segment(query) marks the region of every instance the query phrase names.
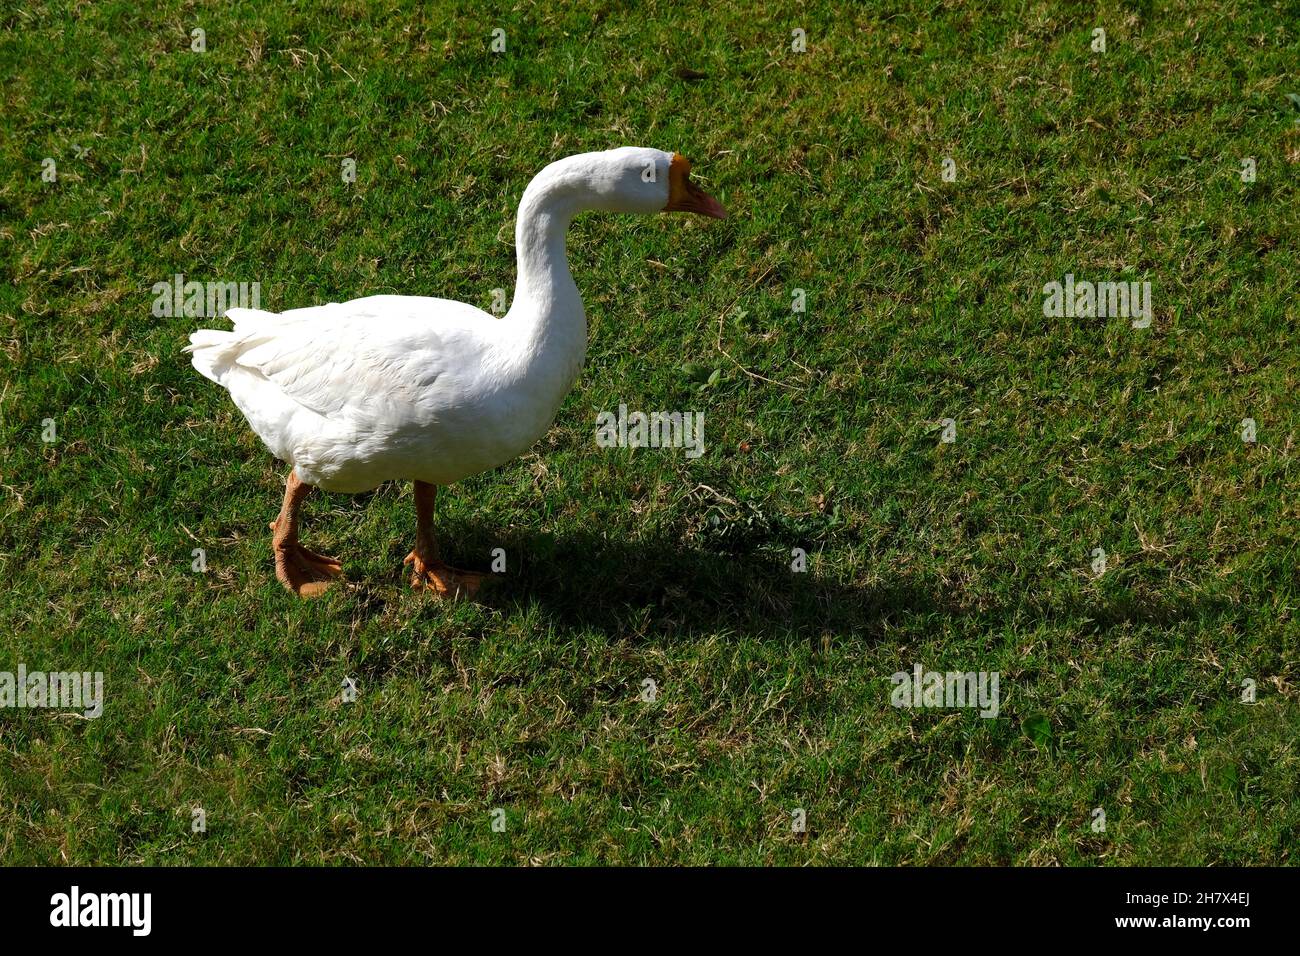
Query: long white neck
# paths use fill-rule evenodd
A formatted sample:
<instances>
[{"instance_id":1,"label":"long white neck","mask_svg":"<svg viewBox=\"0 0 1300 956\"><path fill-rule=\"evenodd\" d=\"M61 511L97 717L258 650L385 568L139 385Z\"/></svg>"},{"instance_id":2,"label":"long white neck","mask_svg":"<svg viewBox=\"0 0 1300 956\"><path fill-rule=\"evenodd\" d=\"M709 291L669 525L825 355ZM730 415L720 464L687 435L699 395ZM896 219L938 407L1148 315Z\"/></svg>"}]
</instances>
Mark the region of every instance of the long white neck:
<instances>
[{"instance_id":1,"label":"long white neck","mask_svg":"<svg viewBox=\"0 0 1300 956\"><path fill-rule=\"evenodd\" d=\"M570 222L583 208L583 166L570 162L573 158L553 163L536 176L527 188L519 206L516 228L517 282L513 302L503 321L513 326L511 332L528 363L547 370L552 387L568 391L584 362L587 343L587 329L581 299L568 267L565 239Z\"/></svg>"}]
</instances>

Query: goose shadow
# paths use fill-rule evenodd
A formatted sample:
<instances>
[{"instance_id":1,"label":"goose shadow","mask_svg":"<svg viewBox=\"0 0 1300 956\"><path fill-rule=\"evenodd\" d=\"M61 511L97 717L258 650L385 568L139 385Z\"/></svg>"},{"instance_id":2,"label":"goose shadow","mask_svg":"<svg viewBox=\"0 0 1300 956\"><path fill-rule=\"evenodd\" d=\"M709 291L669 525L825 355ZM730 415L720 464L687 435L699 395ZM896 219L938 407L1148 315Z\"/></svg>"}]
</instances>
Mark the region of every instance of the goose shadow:
<instances>
[{"instance_id":1,"label":"goose shadow","mask_svg":"<svg viewBox=\"0 0 1300 956\"><path fill-rule=\"evenodd\" d=\"M1228 601L1209 597L1077 594L1059 599L1023 598L1015 588L1016 602L981 603L934 577L896 577L876 584L842 580L817 572L818 559L810 546L807 571L794 571L788 539L757 538L736 547L713 549L664 535L619 541L594 532L571 532L560 536L528 531L489 543L470 530L464 553L488 554L493 547L504 547L508 573L493 576L482 603L513 612L540 609L551 624L600 632L612 641L667 642L723 632L820 646L825 638L880 641L892 627L919 617L937 626L941 620L966 619L992 631L1043 621L1065 622L1094 631L1139 624L1169 626L1188 619L1211 617L1231 610Z\"/></svg>"},{"instance_id":2,"label":"goose shadow","mask_svg":"<svg viewBox=\"0 0 1300 956\"><path fill-rule=\"evenodd\" d=\"M598 631L612 640L662 641L724 631L792 641L819 642L825 633L879 634L892 612L933 612L935 597L907 584L873 591L817 573L815 553L807 559L807 571L794 571L788 545L766 540L741 548L715 550L663 536L618 541L592 532L563 534L525 533L497 543L505 549L509 573L493 577L483 602L512 610L538 608L556 625Z\"/></svg>"}]
</instances>

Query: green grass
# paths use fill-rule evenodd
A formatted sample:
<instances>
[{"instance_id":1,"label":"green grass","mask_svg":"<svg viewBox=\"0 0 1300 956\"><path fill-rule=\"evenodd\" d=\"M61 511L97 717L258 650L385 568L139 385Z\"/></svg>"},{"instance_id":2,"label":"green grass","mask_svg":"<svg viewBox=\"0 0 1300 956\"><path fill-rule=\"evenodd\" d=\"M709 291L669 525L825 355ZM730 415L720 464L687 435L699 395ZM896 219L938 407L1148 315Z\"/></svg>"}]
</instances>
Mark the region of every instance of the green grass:
<instances>
[{"instance_id":1,"label":"green grass","mask_svg":"<svg viewBox=\"0 0 1300 956\"><path fill-rule=\"evenodd\" d=\"M1300 842L1297 680L1300 127L1300 4L1207 2L806 5L793 14L759 3L502 5L366 2L108 3L23 2L0 13L0 264L0 667L103 670L108 694L103 717L0 709L0 859L7 863L1288 864ZM553 429L525 458L441 494L437 527L450 558L481 570L502 546L509 569L485 604L444 604L410 593L400 562L414 540L410 487L310 499L304 540L344 559L348 583L313 604L293 599L273 579L267 523L278 507L284 475L219 388L196 375L180 350L198 319L152 317L152 283L171 278L262 282L262 306L275 311L381 293L444 295L488 307L494 287L513 288L513 209L532 174L561 155L628 144L680 150L733 218L585 216L573 226L569 255L591 322L588 365ZM597 448L594 415L618 406L705 411L707 455ZM1001 716L890 707L891 673L925 668L1000 671ZM1044 318L1041 288L1065 275L1152 281L1155 321ZM790 573L791 548L808 550L809 573ZM339 702L345 675L361 684L356 703ZM956 443L939 442L940 419L957 421ZM202 806L208 832L190 834L191 808ZM189 51L191 28L206 30L207 53ZM808 52L790 52L792 28L807 30ZM487 50L493 28L506 30L506 53ZM340 179L343 157L357 159L356 184ZM1089 50L1095 26L1107 29L1106 53ZM1100 578L1089 567L1096 546L1110 556ZM43 158L57 161L58 183L41 182ZM1257 182L1238 176L1245 156L1258 160Z\"/></svg>"}]
</instances>

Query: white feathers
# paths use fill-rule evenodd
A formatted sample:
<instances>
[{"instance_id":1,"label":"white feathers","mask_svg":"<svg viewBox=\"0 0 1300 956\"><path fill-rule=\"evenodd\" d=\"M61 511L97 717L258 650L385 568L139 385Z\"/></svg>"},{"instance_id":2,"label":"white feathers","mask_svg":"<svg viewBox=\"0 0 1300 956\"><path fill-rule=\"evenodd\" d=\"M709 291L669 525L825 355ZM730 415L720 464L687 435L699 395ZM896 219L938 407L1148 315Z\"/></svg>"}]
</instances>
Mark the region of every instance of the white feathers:
<instances>
[{"instance_id":1,"label":"white feathers","mask_svg":"<svg viewBox=\"0 0 1300 956\"><path fill-rule=\"evenodd\" d=\"M200 330L191 335L192 363L200 372L222 385L273 454L294 465L302 481L333 490L360 491L394 478L444 483L495 465L516 454L513 430L505 429L509 447L493 441L489 425L499 413L496 407L515 387L502 348L506 341L499 320L461 303L421 297L382 296L277 314L231 308L232 332Z\"/></svg>"},{"instance_id":2,"label":"white feathers","mask_svg":"<svg viewBox=\"0 0 1300 956\"><path fill-rule=\"evenodd\" d=\"M586 347L585 317L565 256L564 234L573 215L586 207L644 212L664 205L669 154L651 150L617 150L574 157L550 165L528 186L516 229L519 278L515 300L507 316L500 320L467 304L429 297L379 296L279 313L230 308L231 331L200 329L190 336L191 363L202 375L223 386L272 453L293 465L301 481L329 490L361 492L388 480L418 480L443 485L512 460L546 432L581 367Z\"/></svg>"}]
</instances>

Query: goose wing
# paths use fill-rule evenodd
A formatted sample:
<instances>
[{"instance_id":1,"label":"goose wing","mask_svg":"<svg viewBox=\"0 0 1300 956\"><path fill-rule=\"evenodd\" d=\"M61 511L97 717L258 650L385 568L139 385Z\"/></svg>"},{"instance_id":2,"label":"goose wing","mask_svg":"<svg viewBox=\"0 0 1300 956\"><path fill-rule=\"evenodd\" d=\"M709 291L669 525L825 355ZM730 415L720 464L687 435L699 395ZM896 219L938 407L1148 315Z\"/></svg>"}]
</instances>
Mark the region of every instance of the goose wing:
<instances>
[{"instance_id":1,"label":"goose wing","mask_svg":"<svg viewBox=\"0 0 1300 956\"><path fill-rule=\"evenodd\" d=\"M453 365L452 357L464 348L466 310L485 315L461 303L418 297L381 296L352 302L293 310L281 314L235 308L226 313L235 325L232 331L199 330L192 335L189 350L196 368L240 398L237 380L250 375L269 383L298 406L326 418L379 406L416 405Z\"/></svg>"}]
</instances>

